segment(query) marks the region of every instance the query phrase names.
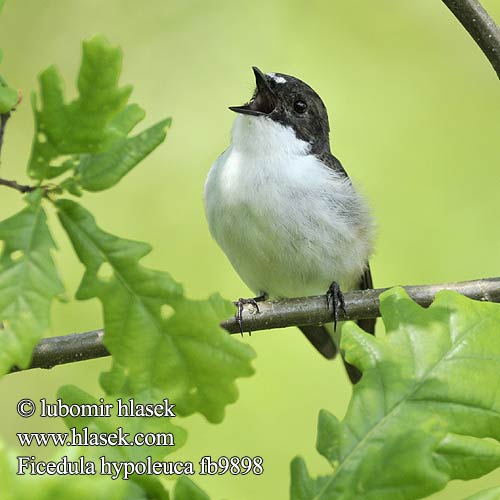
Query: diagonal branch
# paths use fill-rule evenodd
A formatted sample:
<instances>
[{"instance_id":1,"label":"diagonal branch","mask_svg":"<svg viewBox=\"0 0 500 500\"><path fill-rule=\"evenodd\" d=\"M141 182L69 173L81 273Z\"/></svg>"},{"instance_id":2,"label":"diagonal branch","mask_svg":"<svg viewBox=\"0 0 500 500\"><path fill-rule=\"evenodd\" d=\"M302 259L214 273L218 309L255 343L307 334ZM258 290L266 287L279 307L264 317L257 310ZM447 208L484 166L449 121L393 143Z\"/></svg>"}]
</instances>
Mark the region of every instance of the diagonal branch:
<instances>
[{"instance_id":1,"label":"diagonal branch","mask_svg":"<svg viewBox=\"0 0 500 500\"><path fill-rule=\"evenodd\" d=\"M34 191L37 187L35 186L23 185L18 183L14 180L8 180L0 178L0 185L1 185L12 188L22 193L25 193Z\"/></svg>"},{"instance_id":2,"label":"diagonal branch","mask_svg":"<svg viewBox=\"0 0 500 500\"><path fill-rule=\"evenodd\" d=\"M476 42L488 59L495 70L500 79L500 29L478 0L442 0L446 5L465 28Z\"/></svg>"},{"instance_id":3,"label":"diagonal branch","mask_svg":"<svg viewBox=\"0 0 500 500\"><path fill-rule=\"evenodd\" d=\"M245 305L242 313L244 330L251 331L265 330L293 326L311 325L332 322L332 314L326 305L326 296L299 298L259 302L259 313L250 305ZM103 343L104 334L101 329L87 332L43 339L34 350L32 361L28 369L37 368L49 368L58 365L102 357L110 355ZM404 287L410 296L422 306L430 305L436 293L442 290L453 290L475 300L494 302L500 302L500 277L477 280L434 285L408 286ZM379 295L388 288L352 291L344 294L346 314L339 310L340 320L353 320L380 317L379 304ZM221 326L230 333L239 333L239 325L233 317L222 322ZM13 367L12 372L20 369Z\"/></svg>"}]
</instances>

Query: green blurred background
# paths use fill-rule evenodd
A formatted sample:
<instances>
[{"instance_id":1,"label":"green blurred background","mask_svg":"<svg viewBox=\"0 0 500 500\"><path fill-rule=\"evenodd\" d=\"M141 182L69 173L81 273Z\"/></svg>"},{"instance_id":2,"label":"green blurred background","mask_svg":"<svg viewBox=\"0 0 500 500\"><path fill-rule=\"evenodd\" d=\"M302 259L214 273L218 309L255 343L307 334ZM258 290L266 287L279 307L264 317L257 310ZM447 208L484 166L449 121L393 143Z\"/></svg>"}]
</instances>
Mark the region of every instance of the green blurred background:
<instances>
[{"instance_id":1,"label":"green blurred background","mask_svg":"<svg viewBox=\"0 0 500 500\"><path fill-rule=\"evenodd\" d=\"M320 1L276 0L233 1L9 0L0 19L0 43L5 55L1 71L12 86L23 89L25 99L8 124L0 176L24 182L33 126L28 94L36 88L36 73L51 64L57 64L67 83L67 95L72 98L82 39L101 32L125 50L123 82L135 85L133 99L146 108L148 124L170 115L174 124L165 143L111 192L84 195L102 227L122 236L151 242L155 251L144 260L148 265L171 272L195 299L219 290L227 299L250 294L208 234L202 203L203 182L210 165L227 146L233 115L226 107L248 100L253 88L252 65L301 77L320 93L330 112L332 149L370 201L378 223L378 243L372 266L376 286L434 283L499 275L500 236L498 195L500 184L500 85L492 68L462 27L439 0ZM195 416L182 423L190 429L188 444L177 456L196 461L203 455L263 455L266 473L259 477L194 477L213 499L268 500L288 498L289 462L296 453L305 457L313 473L328 472L328 467L314 450L317 410L326 408L342 418L351 392L340 362L328 362L318 356L296 329L244 336L257 351L256 376L239 382L240 400L228 408L225 423L216 427ZM61 420L21 419L14 410L20 397L53 398L61 383L75 383L97 395L97 374L108 366L109 360L100 360L7 376L0 382L1 439L15 447L15 432L64 430ZM54 334L61 334L101 327L100 308L96 301L54 306ZM83 273L60 229L52 225L59 244L58 265L71 298ZM470 483L455 482L432 499L459 499L479 489L500 484L500 471ZM0 192L0 219L22 207L19 194L4 188ZM500 19L499 0L483 0L492 15Z\"/></svg>"}]
</instances>

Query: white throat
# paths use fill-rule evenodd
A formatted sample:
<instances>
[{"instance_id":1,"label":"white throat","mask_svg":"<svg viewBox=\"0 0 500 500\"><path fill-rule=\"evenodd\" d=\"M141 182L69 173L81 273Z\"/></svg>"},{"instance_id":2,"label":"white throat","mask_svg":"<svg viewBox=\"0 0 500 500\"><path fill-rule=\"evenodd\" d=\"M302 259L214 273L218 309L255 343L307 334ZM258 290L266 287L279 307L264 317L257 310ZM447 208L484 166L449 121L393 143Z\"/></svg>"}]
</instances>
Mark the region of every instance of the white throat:
<instances>
[{"instance_id":1,"label":"white throat","mask_svg":"<svg viewBox=\"0 0 500 500\"><path fill-rule=\"evenodd\" d=\"M307 155L311 148L310 144L297 138L294 131L291 127L287 127L264 116L240 115L236 117L232 130L232 147L241 153L250 154L254 157L266 156L267 157L284 156Z\"/></svg>"}]
</instances>

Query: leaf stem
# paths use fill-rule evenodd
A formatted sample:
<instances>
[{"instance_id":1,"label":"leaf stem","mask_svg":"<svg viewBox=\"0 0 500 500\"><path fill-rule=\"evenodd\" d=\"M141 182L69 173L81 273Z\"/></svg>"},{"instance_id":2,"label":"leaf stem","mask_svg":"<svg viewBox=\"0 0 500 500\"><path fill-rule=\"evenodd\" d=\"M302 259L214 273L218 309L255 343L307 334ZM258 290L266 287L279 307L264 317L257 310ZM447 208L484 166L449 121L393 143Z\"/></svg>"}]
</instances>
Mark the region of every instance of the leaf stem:
<instances>
[{"instance_id":1,"label":"leaf stem","mask_svg":"<svg viewBox=\"0 0 500 500\"><path fill-rule=\"evenodd\" d=\"M242 315L244 328L249 331L265 330L293 326L311 325L332 322L332 312L326 307L326 295L311 297L259 302L258 314L250 304L244 305ZM104 333L102 329L88 332L78 333L44 339L35 347L31 364L27 369L38 368L51 368L58 365L102 357L110 355L103 343ZM455 291L475 300L494 302L500 302L500 277L469 281L430 285L406 286L405 290L417 303L425 307L430 305L436 293L443 290ZM379 304L379 297L387 288L369 290L360 290L344 293L345 312L339 311L340 321L380 317ZM221 327L233 334L239 332L239 325L234 317L221 322ZM21 371L16 366L10 372Z\"/></svg>"}]
</instances>

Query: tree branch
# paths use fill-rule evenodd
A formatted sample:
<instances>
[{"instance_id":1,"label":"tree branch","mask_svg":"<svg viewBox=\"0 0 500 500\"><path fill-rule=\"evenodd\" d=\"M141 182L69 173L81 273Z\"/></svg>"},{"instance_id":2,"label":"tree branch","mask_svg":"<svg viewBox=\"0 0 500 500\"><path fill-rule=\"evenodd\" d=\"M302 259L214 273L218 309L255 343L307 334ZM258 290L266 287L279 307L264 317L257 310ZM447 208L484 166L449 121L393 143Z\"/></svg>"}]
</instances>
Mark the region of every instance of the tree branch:
<instances>
[{"instance_id":1,"label":"tree branch","mask_svg":"<svg viewBox=\"0 0 500 500\"><path fill-rule=\"evenodd\" d=\"M43 368L48 369L58 365L99 358L110 355L103 343L104 330L96 330L82 333L76 333L43 339L34 349L31 363L28 369L37 368ZM15 372L20 371L19 367L13 367L10 372Z\"/></svg>"},{"instance_id":2,"label":"tree branch","mask_svg":"<svg viewBox=\"0 0 500 500\"><path fill-rule=\"evenodd\" d=\"M34 191L34 190L38 188L36 186L22 185L13 180L8 180L0 178L0 185L6 186L15 189L21 193L25 193Z\"/></svg>"},{"instance_id":3,"label":"tree branch","mask_svg":"<svg viewBox=\"0 0 500 500\"><path fill-rule=\"evenodd\" d=\"M442 0L469 33L489 60L496 72L500 79L500 29L488 13L482 6L478 0Z\"/></svg>"},{"instance_id":4,"label":"tree branch","mask_svg":"<svg viewBox=\"0 0 500 500\"><path fill-rule=\"evenodd\" d=\"M332 322L332 312L327 309L325 295L313 297L299 298L260 302L258 312L250 305L245 305L243 311L243 325L245 330L255 331L294 326L311 325ZM29 369L36 368L49 368L58 365L102 357L110 355L103 343L104 330L96 330L88 332L79 333L43 339L35 348ZM410 296L419 304L425 307L431 304L436 293L442 290L453 290L475 300L494 302L500 302L500 277L478 280L434 285L408 286L404 287ZM340 320L353 320L380 317L379 304L379 295L388 288L352 291L344 294L346 314L339 310ZM239 333L239 325L233 317L222 322L221 326L230 333ZM15 367L12 372L20 370Z\"/></svg>"}]
</instances>

